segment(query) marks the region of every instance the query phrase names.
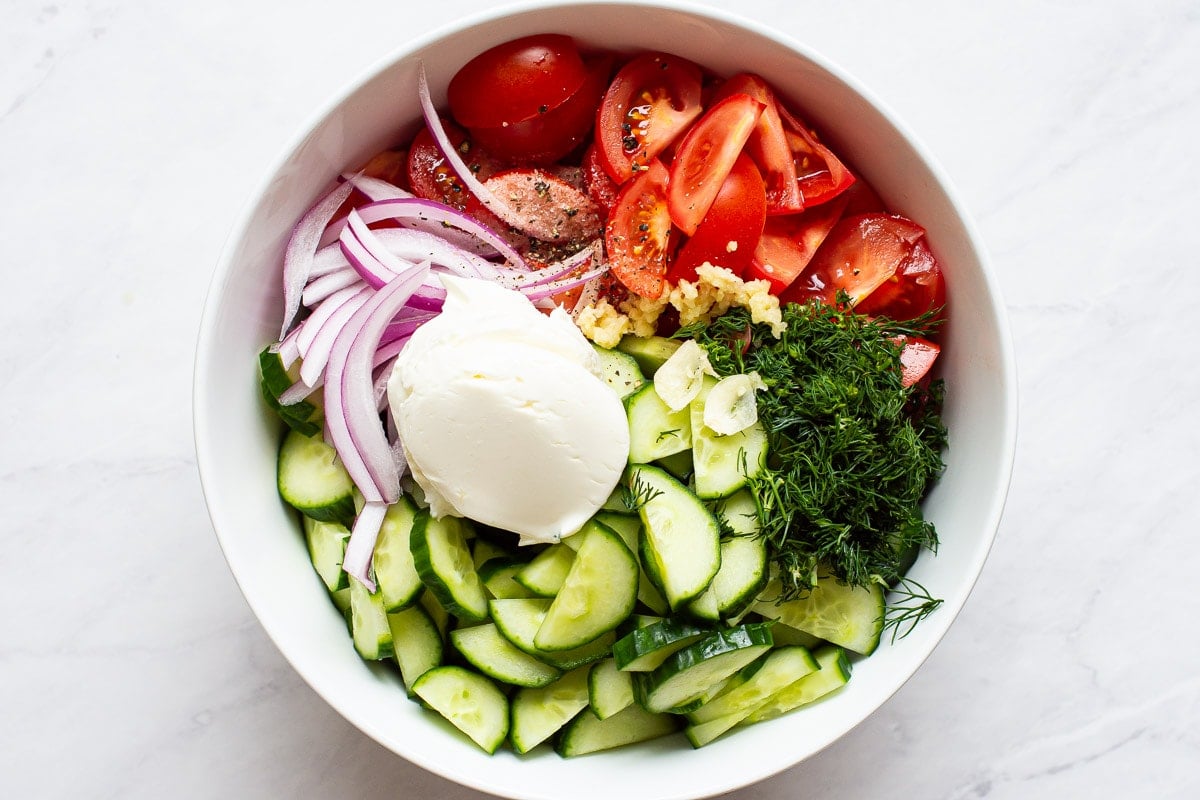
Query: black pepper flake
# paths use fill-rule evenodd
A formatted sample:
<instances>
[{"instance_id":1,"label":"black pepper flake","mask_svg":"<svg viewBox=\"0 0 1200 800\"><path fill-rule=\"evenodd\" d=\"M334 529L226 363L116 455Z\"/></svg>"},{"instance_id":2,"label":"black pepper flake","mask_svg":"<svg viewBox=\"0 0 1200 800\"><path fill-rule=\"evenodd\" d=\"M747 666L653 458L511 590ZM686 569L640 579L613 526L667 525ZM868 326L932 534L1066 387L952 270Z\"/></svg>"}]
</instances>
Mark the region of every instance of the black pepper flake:
<instances>
[{"instance_id":1,"label":"black pepper flake","mask_svg":"<svg viewBox=\"0 0 1200 800\"><path fill-rule=\"evenodd\" d=\"M544 104L539 106L538 111L538 112L543 114L549 111L549 106Z\"/></svg>"}]
</instances>

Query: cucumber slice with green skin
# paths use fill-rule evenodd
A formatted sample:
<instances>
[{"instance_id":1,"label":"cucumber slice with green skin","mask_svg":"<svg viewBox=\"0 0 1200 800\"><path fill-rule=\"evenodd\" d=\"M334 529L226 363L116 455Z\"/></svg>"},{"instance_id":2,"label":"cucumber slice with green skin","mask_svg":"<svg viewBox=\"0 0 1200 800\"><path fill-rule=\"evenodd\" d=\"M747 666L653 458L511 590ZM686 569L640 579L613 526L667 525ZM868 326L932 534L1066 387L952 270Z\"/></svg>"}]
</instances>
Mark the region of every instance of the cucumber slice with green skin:
<instances>
[{"instance_id":1,"label":"cucumber slice with green skin","mask_svg":"<svg viewBox=\"0 0 1200 800\"><path fill-rule=\"evenodd\" d=\"M613 655L617 668L624 671L645 672L654 670L675 652L712 633L712 629L699 626L687 620L676 618L666 618L635 629L616 641L613 646Z\"/></svg>"},{"instance_id":2,"label":"cucumber slice with green skin","mask_svg":"<svg viewBox=\"0 0 1200 800\"><path fill-rule=\"evenodd\" d=\"M552 545L544 550L513 576L515 581L538 597L555 597L564 583L575 559L575 551L572 547L560 542ZM580 535L576 534L569 538L574 539Z\"/></svg>"},{"instance_id":3,"label":"cucumber slice with green skin","mask_svg":"<svg viewBox=\"0 0 1200 800\"><path fill-rule=\"evenodd\" d=\"M740 673L731 680L731 686L689 714L689 721L693 724L705 723L729 716L736 716L724 731L751 714L770 697L786 687L819 669L818 662L807 648L797 646L781 647L776 646L761 660L761 664L748 677Z\"/></svg>"},{"instance_id":4,"label":"cucumber slice with green skin","mask_svg":"<svg viewBox=\"0 0 1200 800\"><path fill-rule=\"evenodd\" d=\"M589 667L580 667L563 675L556 681L542 688L522 688L514 696L511 702L511 725L509 737L515 751L522 754L526 753L555 734L571 719L588 706L589 699L588 680Z\"/></svg>"},{"instance_id":5,"label":"cucumber slice with green skin","mask_svg":"<svg viewBox=\"0 0 1200 800\"><path fill-rule=\"evenodd\" d=\"M708 623L714 623L719 622L721 618L716 595L711 584L697 597L684 606L687 613L698 620ZM722 566L724 566L724 549L722 545Z\"/></svg>"},{"instance_id":6,"label":"cucumber slice with green skin","mask_svg":"<svg viewBox=\"0 0 1200 800\"><path fill-rule=\"evenodd\" d=\"M629 485L643 500L639 512L643 527L642 554L646 570L659 587L670 608L677 609L702 593L713 579L720 567L720 533L715 517L694 494L663 470L645 465L631 465L629 472Z\"/></svg>"},{"instance_id":7,"label":"cucumber slice with green skin","mask_svg":"<svg viewBox=\"0 0 1200 800\"><path fill-rule=\"evenodd\" d=\"M509 702L504 693L488 678L463 667L455 666L440 666L426 672L413 684L413 691L426 705L439 713L490 755L494 753L507 737L510 724Z\"/></svg>"},{"instance_id":8,"label":"cucumber slice with green skin","mask_svg":"<svg viewBox=\"0 0 1200 800\"><path fill-rule=\"evenodd\" d=\"M677 732L680 719L674 715L649 712L634 703L614 715L602 720L591 714L580 714L565 726L556 744L555 750L563 757L572 757L615 748L659 738Z\"/></svg>"},{"instance_id":9,"label":"cucumber slice with green skin","mask_svg":"<svg viewBox=\"0 0 1200 800\"><path fill-rule=\"evenodd\" d=\"M394 658L399 668L409 695L413 696L412 687L417 679L427 671L442 664L444 657L443 635L429 613L418 603L399 611L388 614L388 622L393 641Z\"/></svg>"},{"instance_id":10,"label":"cucumber slice with green skin","mask_svg":"<svg viewBox=\"0 0 1200 800\"><path fill-rule=\"evenodd\" d=\"M704 594L688 607L695 613L715 613L717 618L728 620L747 610L767 585L768 577L766 542L758 535L760 530L754 499L747 490L741 490L720 503L715 511L737 535L721 541L721 567ZM705 604L699 609L695 608L699 602Z\"/></svg>"},{"instance_id":11,"label":"cucumber slice with green skin","mask_svg":"<svg viewBox=\"0 0 1200 800\"><path fill-rule=\"evenodd\" d=\"M390 612L399 610L413 604L424 589L424 585L416 569L411 549L411 534L418 509L409 498L402 496L398 502L388 507L374 549L372 566L386 609Z\"/></svg>"},{"instance_id":12,"label":"cucumber slice with green skin","mask_svg":"<svg viewBox=\"0 0 1200 800\"><path fill-rule=\"evenodd\" d=\"M606 719L618 713L634 703L633 679L631 673L618 669L614 658L606 658L591 665L588 679L589 705L593 714L599 719Z\"/></svg>"},{"instance_id":13,"label":"cucumber slice with green skin","mask_svg":"<svg viewBox=\"0 0 1200 800\"><path fill-rule=\"evenodd\" d=\"M426 612L437 627L443 641L445 641L450 627L450 615L428 588L419 596L418 603Z\"/></svg>"},{"instance_id":14,"label":"cucumber slice with green skin","mask_svg":"<svg viewBox=\"0 0 1200 800\"><path fill-rule=\"evenodd\" d=\"M718 380L706 375L701 391L689 406L692 431L692 452L696 495L704 499L715 499L729 496L746 485L748 478L757 476L766 465L767 441L765 429L759 420L739 433L720 436L702 423L706 397Z\"/></svg>"},{"instance_id":15,"label":"cucumber slice with green skin","mask_svg":"<svg viewBox=\"0 0 1200 800\"><path fill-rule=\"evenodd\" d=\"M601 368L605 382L621 398L625 398L639 389L645 384L646 380L636 360L629 354L616 350L612 350L593 344L594 349L599 357Z\"/></svg>"},{"instance_id":16,"label":"cucumber slice with green skin","mask_svg":"<svg viewBox=\"0 0 1200 800\"><path fill-rule=\"evenodd\" d=\"M687 407L673 412L659 396L652 383L648 383L626 399L625 406L629 424L630 438L630 463L644 464L688 450L692 445L691 419Z\"/></svg>"},{"instance_id":17,"label":"cucumber slice with green skin","mask_svg":"<svg viewBox=\"0 0 1200 800\"><path fill-rule=\"evenodd\" d=\"M351 527L355 516L353 481L336 456L336 451L318 437L309 437L295 431L289 431L281 446L277 464L277 482L279 492L283 500L306 516L320 521L335 522Z\"/></svg>"},{"instance_id":18,"label":"cucumber slice with green skin","mask_svg":"<svg viewBox=\"0 0 1200 800\"><path fill-rule=\"evenodd\" d=\"M565 671L595 662L611 654L611 648L616 636L615 632L609 632L581 647L570 650L548 652L540 650L534 643L535 637L544 620L552 601L544 598L494 599L489 605L491 616L501 634L518 648L540 660Z\"/></svg>"},{"instance_id":19,"label":"cucumber slice with green skin","mask_svg":"<svg viewBox=\"0 0 1200 800\"><path fill-rule=\"evenodd\" d=\"M450 641L466 660L482 673L510 685L524 687L543 687L557 680L562 675L561 671L520 650L501 635L493 622L480 625L457 629L450 634Z\"/></svg>"},{"instance_id":20,"label":"cucumber slice with green skin","mask_svg":"<svg viewBox=\"0 0 1200 800\"><path fill-rule=\"evenodd\" d=\"M293 404L283 405L279 402L279 398L299 377L298 366L294 365L293 370L286 370L278 353L272 352L269 346L261 352L259 357L260 381L263 396L270 408L293 430L305 436L315 436L321 432L320 422L321 410L318 405L308 400L303 400ZM319 397L321 393L314 393L313 397Z\"/></svg>"},{"instance_id":21,"label":"cucumber slice with green skin","mask_svg":"<svg viewBox=\"0 0 1200 800\"><path fill-rule=\"evenodd\" d=\"M578 648L613 630L632 613L636 602L639 570L637 560L619 536L604 524L590 520L581 533L585 537L561 589L552 602L534 640L535 647L544 651L560 651Z\"/></svg>"},{"instance_id":22,"label":"cucumber slice with green skin","mask_svg":"<svg viewBox=\"0 0 1200 800\"><path fill-rule=\"evenodd\" d=\"M704 693L697 697L678 706L672 708L669 713L680 715L686 715L696 710L718 695L724 692L732 679L728 678L715 684L707 689Z\"/></svg>"},{"instance_id":23,"label":"cucumber slice with green skin","mask_svg":"<svg viewBox=\"0 0 1200 800\"><path fill-rule=\"evenodd\" d=\"M661 666L649 673L640 673L635 685L641 705L649 711L664 712L682 705L702 695L713 685L728 678L771 648L773 642L768 624L749 624L714 632L706 637L673 653Z\"/></svg>"},{"instance_id":24,"label":"cucumber slice with green skin","mask_svg":"<svg viewBox=\"0 0 1200 800\"><path fill-rule=\"evenodd\" d=\"M353 643L356 650L362 658L369 660L379 660L393 656L393 640L386 610L381 594L377 591L373 594L356 579L352 579L349 586L350 596L350 623Z\"/></svg>"},{"instance_id":25,"label":"cucumber slice with green skin","mask_svg":"<svg viewBox=\"0 0 1200 800\"><path fill-rule=\"evenodd\" d=\"M777 619L784 624L846 648L862 655L870 655L878 646L883 628L885 608L883 587L876 583L868 587L856 587L841 583L831 576L820 573L816 586L805 596L780 603L770 600L780 596L781 586L777 580L771 580L752 608L767 619Z\"/></svg>"},{"instance_id":26,"label":"cucumber slice with green skin","mask_svg":"<svg viewBox=\"0 0 1200 800\"><path fill-rule=\"evenodd\" d=\"M527 564L506 556L499 556L488 561L481 566L478 571L481 580L491 598L521 598L530 597L534 594L516 581L515 576Z\"/></svg>"},{"instance_id":27,"label":"cucumber slice with green skin","mask_svg":"<svg viewBox=\"0 0 1200 800\"><path fill-rule=\"evenodd\" d=\"M628 516L636 516L636 510L629 508L625 502L625 496L621 486L617 486L613 491L605 502L601 507L600 512Z\"/></svg>"},{"instance_id":28,"label":"cucumber slice with green skin","mask_svg":"<svg viewBox=\"0 0 1200 800\"><path fill-rule=\"evenodd\" d=\"M303 516L303 526L310 559L315 570L331 593L347 588L349 575L341 568L350 531L339 523L322 522Z\"/></svg>"},{"instance_id":29,"label":"cucumber slice with green skin","mask_svg":"<svg viewBox=\"0 0 1200 800\"><path fill-rule=\"evenodd\" d=\"M487 596L473 563L466 539L469 523L464 519L448 516L438 519L433 518L428 511L423 509L417 515L413 526L410 544L416 569L422 580L445 610L457 618L473 623L482 622L487 619Z\"/></svg>"},{"instance_id":30,"label":"cucumber slice with green skin","mask_svg":"<svg viewBox=\"0 0 1200 800\"><path fill-rule=\"evenodd\" d=\"M750 713L744 720L744 725L775 718L783 714L827 696L843 686L850 680L851 664L844 649L833 645L827 645L817 649L813 654L819 669L776 692Z\"/></svg>"},{"instance_id":31,"label":"cucumber slice with green skin","mask_svg":"<svg viewBox=\"0 0 1200 800\"><path fill-rule=\"evenodd\" d=\"M473 562L478 570L487 562L500 557L505 557L515 560L510 551L502 547L491 540L477 535L471 546Z\"/></svg>"},{"instance_id":32,"label":"cucumber slice with green skin","mask_svg":"<svg viewBox=\"0 0 1200 800\"><path fill-rule=\"evenodd\" d=\"M347 624L349 628L350 596L350 589L348 584L346 587L333 592L329 595L336 609L347 617Z\"/></svg>"},{"instance_id":33,"label":"cucumber slice with green skin","mask_svg":"<svg viewBox=\"0 0 1200 800\"><path fill-rule=\"evenodd\" d=\"M801 646L813 651L820 645L825 644L825 640L806 632L796 629L776 620L771 632L777 646Z\"/></svg>"},{"instance_id":34,"label":"cucumber slice with green skin","mask_svg":"<svg viewBox=\"0 0 1200 800\"><path fill-rule=\"evenodd\" d=\"M657 460L654 465L661 467L682 481L686 481L692 474L694 470L692 450L685 450Z\"/></svg>"},{"instance_id":35,"label":"cucumber slice with green skin","mask_svg":"<svg viewBox=\"0 0 1200 800\"><path fill-rule=\"evenodd\" d=\"M682 341L659 336L641 337L626 334L617 345L615 349L628 354L634 358L645 377L652 378L655 371L672 356L677 349L682 345Z\"/></svg>"},{"instance_id":36,"label":"cucumber slice with green skin","mask_svg":"<svg viewBox=\"0 0 1200 800\"><path fill-rule=\"evenodd\" d=\"M640 519L634 511L632 516L600 511L595 517L596 521L606 525L620 536L632 553L640 554L640 543L642 527ZM639 575L637 601L658 615L663 616L669 613L669 608L660 591L652 583L645 571L641 571ZM572 536L567 542L577 538Z\"/></svg>"}]
</instances>

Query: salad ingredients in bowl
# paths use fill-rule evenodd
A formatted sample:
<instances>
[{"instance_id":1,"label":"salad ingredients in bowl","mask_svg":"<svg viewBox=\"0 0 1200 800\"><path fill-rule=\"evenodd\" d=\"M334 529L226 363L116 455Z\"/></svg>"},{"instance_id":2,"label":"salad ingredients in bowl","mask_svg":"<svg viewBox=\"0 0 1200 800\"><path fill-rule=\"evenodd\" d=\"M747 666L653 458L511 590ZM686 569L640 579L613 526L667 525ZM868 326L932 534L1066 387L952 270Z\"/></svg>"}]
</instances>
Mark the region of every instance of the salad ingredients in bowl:
<instances>
[{"instance_id":1,"label":"salad ingredients in bowl","mask_svg":"<svg viewBox=\"0 0 1200 800\"><path fill-rule=\"evenodd\" d=\"M723 77L672 53L583 52L569 36L545 33L502 43L466 62L449 81L449 113L435 108L423 69L417 85L424 117L418 133L343 176L299 221L284 256L284 335L260 356L266 399L290 427L277 466L280 494L302 515L313 566L348 617L352 641L365 660L393 659L409 692L489 753L506 743L521 754L552 740L564 757L609 749L683 730L693 747L817 701L848 682L853 662L874 652L887 629L904 633L941 603L905 574L921 550L936 551L939 537L920 505L943 468L942 382L931 377L945 297L941 269L918 223L892 213L762 77L745 72Z\"/></svg>"},{"instance_id":2,"label":"salad ingredients in bowl","mask_svg":"<svg viewBox=\"0 0 1200 800\"><path fill-rule=\"evenodd\" d=\"M1004 311L970 222L932 158L871 94L806 47L760 25L672 4L542 3L466 21L406 45L323 108L279 158L239 219L214 278L198 338L194 407L198 467L217 538L250 608L297 673L343 717L385 747L425 769L484 792L516 798L606 798L623 791L658 800L727 793L805 760L858 725L910 678L953 623L982 567L1003 505L1015 438L1015 385ZM484 117L459 107L448 85L478 55L532 37L548 75L478 83L508 57L494 52L462 87L480 87ZM471 402L412 378L423 409L402 433L392 396L401 357L446 380L481 383ZM614 446L596 431L622 417L628 449L620 467L570 463L573 454ZM524 306L483 337L484 320L456 314L496 291ZM473 423L474 454L438 423L441 399ZM512 503L503 517L467 507L476 487ZM584 401L540 410L535 384ZM503 408L499 385L530 380L521 401ZM716 131L727 123L745 137L736 153ZM426 361L443 335L465 343ZM546 372L572 374L571 386L553 384ZM606 420L583 420L585 404Z\"/></svg>"}]
</instances>

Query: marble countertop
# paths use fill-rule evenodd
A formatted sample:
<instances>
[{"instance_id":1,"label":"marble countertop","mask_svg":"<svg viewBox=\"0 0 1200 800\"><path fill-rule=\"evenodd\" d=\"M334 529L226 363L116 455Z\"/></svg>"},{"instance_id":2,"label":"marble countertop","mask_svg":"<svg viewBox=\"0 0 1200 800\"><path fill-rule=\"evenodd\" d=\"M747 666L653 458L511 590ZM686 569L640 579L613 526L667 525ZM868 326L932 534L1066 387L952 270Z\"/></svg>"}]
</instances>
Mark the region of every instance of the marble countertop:
<instances>
[{"instance_id":1,"label":"marble countertop","mask_svg":"<svg viewBox=\"0 0 1200 800\"><path fill-rule=\"evenodd\" d=\"M0 241L7 287L0 317L0 491L4 619L0 641L0 796L41 798L481 797L398 759L350 726L303 683L259 628L226 568L205 511L193 453L190 392L195 335L212 269L236 215L276 154L318 105L402 41L491 6L483 0L432 3L208 0L204 3L140 3L129 0L9 0L0 39ZM1139 2L829 3L740 0L737 10L809 43L872 87L937 155L977 220L1010 310L1021 381L1020 440L1010 499L989 563L958 622L918 675L864 724L817 757L733 796L741 800L828 796L1027 800L1073 797L1200 798L1200 660L1197 523L1200 369L1194 321L1200 289L1195 243L1200 205L1200 7L1192 0Z\"/></svg>"}]
</instances>

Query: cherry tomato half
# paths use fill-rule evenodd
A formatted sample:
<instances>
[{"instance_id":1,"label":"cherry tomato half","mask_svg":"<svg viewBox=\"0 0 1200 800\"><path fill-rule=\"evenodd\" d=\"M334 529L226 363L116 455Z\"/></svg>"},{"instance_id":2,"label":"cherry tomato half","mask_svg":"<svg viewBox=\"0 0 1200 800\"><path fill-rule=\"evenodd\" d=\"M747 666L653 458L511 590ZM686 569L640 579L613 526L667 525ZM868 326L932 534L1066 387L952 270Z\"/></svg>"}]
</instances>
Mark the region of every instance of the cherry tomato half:
<instances>
[{"instance_id":1,"label":"cherry tomato half","mask_svg":"<svg viewBox=\"0 0 1200 800\"><path fill-rule=\"evenodd\" d=\"M783 214L797 212L803 209L803 202L797 181L794 157L783 127L774 93L763 78L749 73L741 73L730 78L718 87L713 99L717 101L738 93L749 95L763 104L764 108L744 148L761 171L765 184L768 214Z\"/></svg>"},{"instance_id":2,"label":"cherry tomato half","mask_svg":"<svg viewBox=\"0 0 1200 800\"><path fill-rule=\"evenodd\" d=\"M911 254L903 262L896 271L858 305L857 309L863 313L875 316L883 316L900 321L914 319L928 312L944 306L946 294L942 272L926 241L922 239L914 243Z\"/></svg>"},{"instance_id":3,"label":"cherry tomato half","mask_svg":"<svg viewBox=\"0 0 1200 800\"><path fill-rule=\"evenodd\" d=\"M814 132L801 120L789 112L783 105L779 103L778 108L793 155L799 189L802 197L803 207L807 208L830 200L851 186L856 181L854 176L829 148L819 142Z\"/></svg>"},{"instance_id":4,"label":"cherry tomato half","mask_svg":"<svg viewBox=\"0 0 1200 800\"><path fill-rule=\"evenodd\" d=\"M738 156L711 206L693 235L685 242L672 262L667 280L674 285L681 280L696 281L696 268L706 262L729 269L741 277L745 274L754 257L767 215L767 201L763 178L752 159L744 153Z\"/></svg>"},{"instance_id":5,"label":"cherry tomato half","mask_svg":"<svg viewBox=\"0 0 1200 800\"><path fill-rule=\"evenodd\" d=\"M688 235L694 234L711 206L755 126L764 107L762 103L748 95L738 93L725 98L714 105L691 127L680 141L671 165L668 195L672 221Z\"/></svg>"},{"instance_id":6,"label":"cherry tomato half","mask_svg":"<svg viewBox=\"0 0 1200 800\"><path fill-rule=\"evenodd\" d=\"M657 298L662 294L671 244L672 227L667 202L668 169L655 159L637 173L637 177L624 188L618 198L616 208L609 217L605 232L605 244L611 271L629 291L642 297Z\"/></svg>"},{"instance_id":7,"label":"cherry tomato half","mask_svg":"<svg viewBox=\"0 0 1200 800\"><path fill-rule=\"evenodd\" d=\"M555 34L539 34L503 43L481 53L465 64L452 78L448 87L448 99L452 115L458 123L468 128L483 127L493 128L522 121L555 108L574 94L584 82L588 71L571 37Z\"/></svg>"},{"instance_id":8,"label":"cherry tomato half","mask_svg":"<svg viewBox=\"0 0 1200 800\"><path fill-rule=\"evenodd\" d=\"M906 387L915 384L923 379L928 373L940 353L940 348L937 344L918 337L898 337L903 344L900 356L901 376L902 385Z\"/></svg>"},{"instance_id":9,"label":"cherry tomato half","mask_svg":"<svg viewBox=\"0 0 1200 800\"><path fill-rule=\"evenodd\" d=\"M600 147L601 161L609 175L620 185L636 173L646 167L676 139L701 113L701 71L694 63L678 57L659 53L648 53L636 57L620 69L607 90L597 115L596 139Z\"/></svg>"},{"instance_id":10,"label":"cherry tomato half","mask_svg":"<svg viewBox=\"0 0 1200 800\"><path fill-rule=\"evenodd\" d=\"M764 279L770 281L772 294L780 294L802 274L823 242L842 215L846 202L844 198L836 198L832 201L806 210L802 213L769 217L764 228L747 273L748 279Z\"/></svg>"},{"instance_id":11,"label":"cherry tomato half","mask_svg":"<svg viewBox=\"0 0 1200 800\"><path fill-rule=\"evenodd\" d=\"M842 219L835 225L803 273L780 297L783 302L805 302L814 297L827 304L835 303L838 290L844 290L849 296L851 304L855 305L891 277L912 254L915 245L925 234L924 229L904 217L881 214L864 214Z\"/></svg>"},{"instance_id":12,"label":"cherry tomato half","mask_svg":"<svg viewBox=\"0 0 1200 800\"><path fill-rule=\"evenodd\" d=\"M572 95L555 107L521 121L495 127L469 127L471 136L481 145L496 156L519 162L549 164L571 153L592 131L596 109L608 83L612 65L611 58L605 57L589 65L587 78Z\"/></svg>"},{"instance_id":13,"label":"cherry tomato half","mask_svg":"<svg viewBox=\"0 0 1200 800\"><path fill-rule=\"evenodd\" d=\"M507 227L486 208L463 184L448 163L427 129L423 127L413 140L408 153L408 179L411 190L417 196L449 205L498 230L503 230ZM502 169L502 165L483 149L470 142L463 130L443 118L443 125L450 140L479 179L484 180Z\"/></svg>"}]
</instances>

